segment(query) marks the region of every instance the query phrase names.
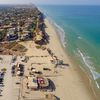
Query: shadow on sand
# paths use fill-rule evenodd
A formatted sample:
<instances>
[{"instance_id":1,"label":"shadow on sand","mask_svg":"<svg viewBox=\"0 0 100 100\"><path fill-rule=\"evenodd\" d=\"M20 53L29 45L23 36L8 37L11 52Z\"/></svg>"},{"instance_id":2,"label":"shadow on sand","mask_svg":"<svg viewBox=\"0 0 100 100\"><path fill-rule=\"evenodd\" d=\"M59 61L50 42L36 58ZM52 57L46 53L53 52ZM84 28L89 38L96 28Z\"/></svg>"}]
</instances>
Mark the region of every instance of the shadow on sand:
<instances>
[{"instance_id":1,"label":"shadow on sand","mask_svg":"<svg viewBox=\"0 0 100 100\"><path fill-rule=\"evenodd\" d=\"M55 91L56 87L53 81L49 79L48 78L49 83L49 87L48 87L51 91Z\"/></svg>"},{"instance_id":2,"label":"shadow on sand","mask_svg":"<svg viewBox=\"0 0 100 100\"><path fill-rule=\"evenodd\" d=\"M56 99L59 100L60 100L60 98L56 96Z\"/></svg>"}]
</instances>

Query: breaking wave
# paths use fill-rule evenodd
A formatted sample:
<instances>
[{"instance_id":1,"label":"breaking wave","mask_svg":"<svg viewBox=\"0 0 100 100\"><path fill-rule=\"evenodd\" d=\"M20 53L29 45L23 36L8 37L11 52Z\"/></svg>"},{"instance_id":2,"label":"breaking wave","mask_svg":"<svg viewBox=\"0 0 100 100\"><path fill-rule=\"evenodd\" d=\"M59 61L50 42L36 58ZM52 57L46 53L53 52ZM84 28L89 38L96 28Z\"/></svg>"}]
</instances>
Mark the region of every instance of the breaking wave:
<instances>
[{"instance_id":1,"label":"breaking wave","mask_svg":"<svg viewBox=\"0 0 100 100\"><path fill-rule=\"evenodd\" d=\"M46 17L51 25L53 26L55 30L58 34L62 43L62 44L65 48L67 44L67 41L65 41L65 33L64 29L55 22L52 18L51 16L50 18L50 16L46 10L39 8L39 10L43 12L44 16L46 16Z\"/></svg>"},{"instance_id":2,"label":"breaking wave","mask_svg":"<svg viewBox=\"0 0 100 100\"><path fill-rule=\"evenodd\" d=\"M76 49L74 53L76 54L78 51L78 54L80 57L82 61L82 64L83 62L86 68L86 71L88 69L91 74L90 78L91 76L94 81L95 81L97 88L100 88L100 87L97 81L96 80L100 78L100 73L96 72L95 67L92 61L91 62L91 57L82 52L80 49L77 49L77 52ZM55 31L57 31L57 32L64 47L66 47L68 44L69 43L68 40L65 39L65 35L68 33L65 33L64 29L55 22L46 10L38 8L41 10L39 11L42 11L52 26L54 26ZM76 37L79 39L82 39L82 37L80 36Z\"/></svg>"},{"instance_id":3,"label":"breaking wave","mask_svg":"<svg viewBox=\"0 0 100 100\"><path fill-rule=\"evenodd\" d=\"M88 56L84 53L82 53L82 51L78 49L77 49L80 56L81 56L82 60L87 68L88 68L91 73L92 76L94 81L95 81L96 84L99 89L100 87L97 81L96 80L100 78L100 73L96 72L93 62L89 59L92 58Z\"/></svg>"}]
</instances>

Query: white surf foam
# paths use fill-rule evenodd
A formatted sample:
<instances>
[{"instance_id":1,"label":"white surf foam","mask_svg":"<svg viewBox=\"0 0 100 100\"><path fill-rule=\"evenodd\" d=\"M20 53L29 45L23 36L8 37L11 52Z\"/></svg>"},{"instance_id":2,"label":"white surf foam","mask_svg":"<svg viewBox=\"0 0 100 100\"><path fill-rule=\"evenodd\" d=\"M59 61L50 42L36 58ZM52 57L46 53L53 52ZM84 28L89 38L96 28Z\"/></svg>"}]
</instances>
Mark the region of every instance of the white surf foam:
<instances>
[{"instance_id":1,"label":"white surf foam","mask_svg":"<svg viewBox=\"0 0 100 100\"><path fill-rule=\"evenodd\" d=\"M63 47L66 47L67 43L67 41L65 41L65 33L64 29L60 26L52 19L47 11L43 9L39 8L40 11L43 12L43 13L47 18L49 22L52 26L54 26L56 32L57 30L57 32L60 37L60 39L62 43Z\"/></svg>"},{"instance_id":2,"label":"white surf foam","mask_svg":"<svg viewBox=\"0 0 100 100\"><path fill-rule=\"evenodd\" d=\"M55 30L58 34L60 37L60 39L64 47L66 47L67 43L67 41L65 41L65 32L63 28L57 24L54 20L49 17L48 18L48 19L51 25L52 24L54 26Z\"/></svg>"},{"instance_id":3,"label":"white surf foam","mask_svg":"<svg viewBox=\"0 0 100 100\"><path fill-rule=\"evenodd\" d=\"M82 39L82 37L78 36L78 39Z\"/></svg>"},{"instance_id":4,"label":"white surf foam","mask_svg":"<svg viewBox=\"0 0 100 100\"><path fill-rule=\"evenodd\" d=\"M99 84L98 84L96 80L96 84L97 88L100 88Z\"/></svg>"},{"instance_id":5,"label":"white surf foam","mask_svg":"<svg viewBox=\"0 0 100 100\"><path fill-rule=\"evenodd\" d=\"M95 69L93 62L90 60L92 58L88 56L87 55L82 53L81 50L77 49L79 54L81 57L85 65L87 66L91 73L94 80L96 80L100 78L100 73L96 72ZM44 10L40 9L40 12L41 10L44 14L44 16L45 14L48 20L55 28L57 32L60 36L61 41L64 47L66 47L64 46L68 44L67 40L66 42L65 39L65 32L62 27L57 24L50 16L46 10ZM100 88L98 83L96 82L98 81L95 81L98 88ZM79 36L76 38L81 39L83 38ZM75 52L75 54L76 54L76 53Z\"/></svg>"},{"instance_id":6,"label":"white surf foam","mask_svg":"<svg viewBox=\"0 0 100 100\"><path fill-rule=\"evenodd\" d=\"M92 57L86 56L86 54L82 53L78 48L78 53L79 53L84 63L89 69L91 73L94 80L95 80L99 79L100 77L100 73L96 72L93 62L89 59ZM98 82L97 84L97 80L96 83L96 84L98 88L100 88Z\"/></svg>"}]
</instances>

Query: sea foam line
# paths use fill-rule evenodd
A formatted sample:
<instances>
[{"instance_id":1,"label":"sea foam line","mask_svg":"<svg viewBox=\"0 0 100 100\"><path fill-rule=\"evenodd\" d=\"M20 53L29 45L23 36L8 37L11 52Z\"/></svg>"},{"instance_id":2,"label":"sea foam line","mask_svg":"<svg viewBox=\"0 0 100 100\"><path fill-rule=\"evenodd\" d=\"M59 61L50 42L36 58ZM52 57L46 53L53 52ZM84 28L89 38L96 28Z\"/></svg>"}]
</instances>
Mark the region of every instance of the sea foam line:
<instances>
[{"instance_id":1,"label":"sea foam line","mask_svg":"<svg viewBox=\"0 0 100 100\"><path fill-rule=\"evenodd\" d=\"M47 18L49 22L54 28L56 32L56 34L57 32L60 37L60 39L63 45L63 47L66 47L67 41L65 41L65 33L64 29L55 22L52 18L47 16Z\"/></svg>"},{"instance_id":2,"label":"sea foam line","mask_svg":"<svg viewBox=\"0 0 100 100\"><path fill-rule=\"evenodd\" d=\"M64 29L60 26L52 19L47 11L40 8L39 9L42 13L43 11L43 13L47 18L47 19L52 26L53 26L55 30L58 34L60 37L60 39L62 43L63 47L66 47L67 43L67 39L65 42L65 33Z\"/></svg>"},{"instance_id":3,"label":"sea foam line","mask_svg":"<svg viewBox=\"0 0 100 100\"><path fill-rule=\"evenodd\" d=\"M99 77L100 79L100 73L99 73L95 71L95 67L93 65L91 61L89 61L89 58L91 57L84 56L84 55L78 48L78 51L82 58L85 64L89 69L92 75L94 80L97 80ZM97 88L100 88L99 83L98 85L97 81L95 81L95 82L97 86Z\"/></svg>"}]
</instances>

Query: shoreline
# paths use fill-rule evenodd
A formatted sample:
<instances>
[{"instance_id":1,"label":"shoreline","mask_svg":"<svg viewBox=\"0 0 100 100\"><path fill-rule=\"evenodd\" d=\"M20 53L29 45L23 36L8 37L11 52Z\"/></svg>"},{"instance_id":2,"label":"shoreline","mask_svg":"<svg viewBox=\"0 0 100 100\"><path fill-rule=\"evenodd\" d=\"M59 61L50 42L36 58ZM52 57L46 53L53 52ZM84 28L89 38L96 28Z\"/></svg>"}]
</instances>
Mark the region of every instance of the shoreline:
<instances>
[{"instance_id":1,"label":"shoreline","mask_svg":"<svg viewBox=\"0 0 100 100\"><path fill-rule=\"evenodd\" d=\"M18 27L22 28L22 32L17 32L17 38L14 38L14 40L10 38L10 29L12 29L14 35L16 29L9 28L9 32L5 35L9 37L5 39L4 42L10 40L13 42L6 44L4 43L4 50L1 49L2 54L4 53L5 55L1 55L0 57L1 63L0 61L1 66L0 71L2 78L1 76L1 81L2 85L4 84L2 91L1 98L3 100L7 99L11 100L15 98L15 100L33 99L38 100L36 99L43 100L96 100L95 96L96 95L92 93L92 91L90 87L91 80L89 80L88 76L85 76L88 74L84 74L80 66L78 66L74 59L67 51L62 44L64 36L61 34L59 34L63 32L58 30L55 22L54 25L52 20L50 24L48 18L44 19L42 13L36 7L36 13L38 10L38 14L34 13L31 15L33 10L32 8L32 10L25 8L25 14L27 14L27 11L31 16L32 17L29 17L23 14L23 9L19 9L19 14L22 14L22 16L26 16L24 20L22 22L26 21L23 26L23 29L21 25ZM35 17L34 16L35 14L36 19L31 19ZM8 49L6 53L3 51L7 50ZM15 12L11 12L12 15ZM18 17L15 13L15 17ZM48 27L44 27L44 23L46 26ZM21 38L18 37L20 34ZM19 16L17 20L21 19L19 18ZM16 11L18 10L16 7ZM29 31L25 31L27 30L29 29ZM20 40L19 42L16 40ZM18 87L16 85L17 83ZM28 18L29 20L26 19Z\"/></svg>"},{"instance_id":2,"label":"shoreline","mask_svg":"<svg viewBox=\"0 0 100 100\"><path fill-rule=\"evenodd\" d=\"M71 56L73 55L70 55L68 51L66 46L64 44L67 44L65 42L63 43L64 39L63 41L60 33L62 31L59 32L60 29L59 28L60 26L57 27L56 25L57 24L52 22L54 21L50 19L49 20L48 15L46 19L48 20L51 25L53 25L53 27L59 40L64 52L65 52L65 53L69 58L73 66L77 69L79 74L81 74L82 78L84 78L84 81L86 82L84 82L92 95L95 97L95 100L99 100L97 99L100 98L100 92L97 87L96 81L93 79L92 79L90 75L91 73L87 71L87 70L82 67L83 66L78 64L80 63L76 63L78 62L74 60L76 59ZM65 35L65 33L63 33L61 34ZM58 35L57 33L58 31ZM76 67L77 66L79 67Z\"/></svg>"},{"instance_id":3,"label":"shoreline","mask_svg":"<svg viewBox=\"0 0 100 100\"><path fill-rule=\"evenodd\" d=\"M77 73L81 76L81 79L82 77L84 81L84 85L88 88L86 89L94 99L95 100L96 100L96 98L95 93L92 92L94 92L90 85L90 80L88 76L79 66L77 67L76 68L77 64L76 65L74 61L73 63L73 59L69 56L71 55L68 55L67 49L66 51L61 42L60 35L61 34L57 34L56 29L54 28L56 36L58 39L63 51L67 58L70 62L72 66L73 69L77 70ZM46 20L48 20L47 18ZM50 24L51 24L51 23L50 22ZM74 65L76 66L73 66ZM81 74L82 75L80 75L80 74ZM92 91L91 92L91 90L92 90Z\"/></svg>"}]
</instances>

